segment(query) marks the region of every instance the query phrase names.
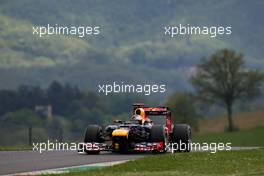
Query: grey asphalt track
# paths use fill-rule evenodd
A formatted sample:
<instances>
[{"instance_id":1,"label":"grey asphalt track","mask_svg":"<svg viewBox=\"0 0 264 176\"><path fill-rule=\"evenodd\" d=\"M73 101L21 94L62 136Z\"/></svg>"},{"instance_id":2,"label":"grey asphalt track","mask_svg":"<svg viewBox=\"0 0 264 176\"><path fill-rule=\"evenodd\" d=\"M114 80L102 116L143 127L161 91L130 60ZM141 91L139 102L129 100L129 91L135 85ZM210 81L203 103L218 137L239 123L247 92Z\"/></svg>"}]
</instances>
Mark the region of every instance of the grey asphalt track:
<instances>
[{"instance_id":1,"label":"grey asphalt track","mask_svg":"<svg viewBox=\"0 0 264 176\"><path fill-rule=\"evenodd\" d=\"M99 155L89 155L79 154L74 151L48 151L41 153L34 151L0 151L0 175L20 173L23 172L28 172L42 170L58 168L65 167L82 165L95 163L115 161L129 160L139 158L145 155L139 154L114 154L106 152L102 153Z\"/></svg>"},{"instance_id":2,"label":"grey asphalt track","mask_svg":"<svg viewBox=\"0 0 264 176\"><path fill-rule=\"evenodd\" d=\"M148 155L149 154L119 154L107 152L101 152L100 155L91 155L79 154L74 151L47 151L40 153L37 151L0 151L0 175L12 174L24 172L29 172L42 170L59 168L75 166L91 164L97 163L119 161L135 159ZM247 150L256 149L260 147L232 147L232 150Z\"/></svg>"}]
</instances>

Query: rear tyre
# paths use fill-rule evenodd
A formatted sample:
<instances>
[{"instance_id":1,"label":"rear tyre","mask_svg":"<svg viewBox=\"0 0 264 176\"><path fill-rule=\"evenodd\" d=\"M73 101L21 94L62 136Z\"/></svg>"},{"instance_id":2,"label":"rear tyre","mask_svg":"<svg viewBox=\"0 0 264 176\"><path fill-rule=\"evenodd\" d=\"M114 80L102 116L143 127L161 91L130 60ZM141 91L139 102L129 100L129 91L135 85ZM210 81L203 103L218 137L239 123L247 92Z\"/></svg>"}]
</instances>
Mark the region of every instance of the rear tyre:
<instances>
[{"instance_id":1,"label":"rear tyre","mask_svg":"<svg viewBox=\"0 0 264 176\"><path fill-rule=\"evenodd\" d=\"M150 142L163 142L163 152L165 152L165 142L166 138L164 128L162 125L153 125L150 130ZM160 153L160 151L153 151L153 153Z\"/></svg>"},{"instance_id":2,"label":"rear tyre","mask_svg":"<svg viewBox=\"0 0 264 176\"><path fill-rule=\"evenodd\" d=\"M191 129L189 125L185 124L175 124L173 130L172 137L171 135L172 141L173 143L177 143L177 150L175 151L182 152L190 152L191 136Z\"/></svg>"},{"instance_id":3,"label":"rear tyre","mask_svg":"<svg viewBox=\"0 0 264 176\"><path fill-rule=\"evenodd\" d=\"M85 134L84 143L98 143L102 142L102 128L100 126L96 125L89 125L86 129ZM99 151L89 151L85 150L86 154L98 154L101 152Z\"/></svg>"}]
</instances>

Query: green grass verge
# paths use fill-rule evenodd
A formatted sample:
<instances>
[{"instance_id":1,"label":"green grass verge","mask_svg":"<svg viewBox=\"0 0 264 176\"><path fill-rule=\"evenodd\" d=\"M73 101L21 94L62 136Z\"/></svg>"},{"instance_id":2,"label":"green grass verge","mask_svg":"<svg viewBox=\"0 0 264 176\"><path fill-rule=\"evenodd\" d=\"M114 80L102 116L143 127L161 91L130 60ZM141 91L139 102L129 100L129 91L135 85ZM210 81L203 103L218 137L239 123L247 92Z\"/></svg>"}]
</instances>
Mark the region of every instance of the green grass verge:
<instances>
[{"instance_id":1,"label":"green grass verge","mask_svg":"<svg viewBox=\"0 0 264 176\"><path fill-rule=\"evenodd\" d=\"M193 142L199 142L197 143L208 142L225 142L223 143L231 142L232 144L232 146L264 146L264 139L263 141L264 133L264 127L259 127L257 128L252 129L248 130L246 130L231 132L217 133L198 135L194 135L193 138Z\"/></svg>"},{"instance_id":2,"label":"green grass verge","mask_svg":"<svg viewBox=\"0 0 264 176\"><path fill-rule=\"evenodd\" d=\"M264 149L258 149L256 150L234 151L224 151L213 154L206 152L182 153L148 156L144 158L118 165L97 170L92 171L74 172L61 175L68 176L66 175L81 176L91 175L96 176L138 176L136 175L145 176L172 175L178 175L182 176L187 175L201 176L202 175L211 176L215 176L222 175L220 176L231 175L240 175L238 176L248 175L257 176L264 175Z\"/></svg>"},{"instance_id":3,"label":"green grass verge","mask_svg":"<svg viewBox=\"0 0 264 176\"><path fill-rule=\"evenodd\" d=\"M32 147L30 146L0 146L0 151L15 151L28 150L32 150Z\"/></svg>"}]
</instances>

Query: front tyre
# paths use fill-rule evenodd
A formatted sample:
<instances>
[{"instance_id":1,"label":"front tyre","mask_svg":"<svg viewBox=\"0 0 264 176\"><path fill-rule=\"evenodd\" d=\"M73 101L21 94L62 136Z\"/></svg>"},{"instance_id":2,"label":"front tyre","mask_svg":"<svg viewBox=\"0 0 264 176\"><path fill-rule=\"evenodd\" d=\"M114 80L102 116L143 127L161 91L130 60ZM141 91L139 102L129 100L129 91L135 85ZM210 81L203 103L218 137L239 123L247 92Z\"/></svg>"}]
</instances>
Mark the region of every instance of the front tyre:
<instances>
[{"instance_id":1,"label":"front tyre","mask_svg":"<svg viewBox=\"0 0 264 176\"><path fill-rule=\"evenodd\" d=\"M177 150L175 151L182 152L190 152L191 145L190 147L191 141L191 127L189 125L185 124L175 124L173 129L172 136L171 135L172 142L177 144Z\"/></svg>"},{"instance_id":2,"label":"front tyre","mask_svg":"<svg viewBox=\"0 0 264 176\"><path fill-rule=\"evenodd\" d=\"M84 143L101 143L102 141L102 134L103 136L102 128L98 125L88 125L88 127L87 127L85 132ZM85 150L86 154L98 154L100 153L99 149L98 151L89 151Z\"/></svg>"}]
</instances>

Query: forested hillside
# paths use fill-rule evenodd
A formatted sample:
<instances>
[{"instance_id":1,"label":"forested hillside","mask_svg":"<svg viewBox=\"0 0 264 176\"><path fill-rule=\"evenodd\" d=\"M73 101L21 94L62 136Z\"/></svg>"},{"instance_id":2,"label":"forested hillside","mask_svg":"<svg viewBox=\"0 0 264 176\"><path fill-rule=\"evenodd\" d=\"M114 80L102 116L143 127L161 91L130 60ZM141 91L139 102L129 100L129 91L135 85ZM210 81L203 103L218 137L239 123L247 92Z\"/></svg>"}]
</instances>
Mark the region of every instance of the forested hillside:
<instances>
[{"instance_id":1,"label":"forested hillside","mask_svg":"<svg viewBox=\"0 0 264 176\"><path fill-rule=\"evenodd\" d=\"M41 1L29 0L19 1L1 0L0 5L0 83L0 88L14 88L21 84L31 84L45 86L49 85L51 81L57 80L75 85L95 91L97 84L119 80L139 83L152 82L161 82L167 85L170 90L183 90L190 89L188 78L193 67L198 63L201 58L206 57L218 49L226 47L235 49L245 54L249 66L264 69L263 53L264 45L263 31L264 25L261 18L263 13L264 2L260 1L248 1L232 0L228 1L206 0L202 3L185 1L160 1L153 3L149 0L143 2L139 0L126 2L121 0L115 1L92 0L88 1L82 0L77 1L67 0L55 1L51 0ZM164 36L164 26L169 25L181 24L221 26L232 25L232 35L213 38L205 36L196 36L171 38ZM101 27L101 35L82 38L70 36L47 36L42 38L32 35L32 26L47 25L47 24L72 25L96 25Z\"/></svg>"}]
</instances>

